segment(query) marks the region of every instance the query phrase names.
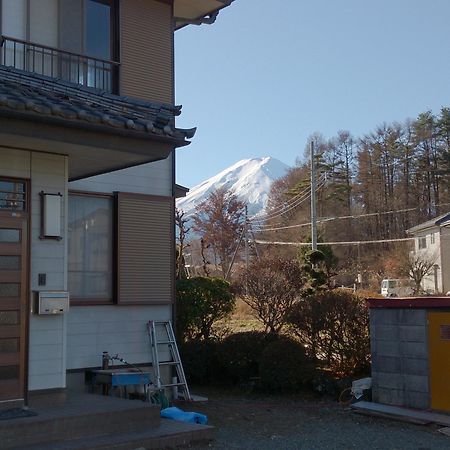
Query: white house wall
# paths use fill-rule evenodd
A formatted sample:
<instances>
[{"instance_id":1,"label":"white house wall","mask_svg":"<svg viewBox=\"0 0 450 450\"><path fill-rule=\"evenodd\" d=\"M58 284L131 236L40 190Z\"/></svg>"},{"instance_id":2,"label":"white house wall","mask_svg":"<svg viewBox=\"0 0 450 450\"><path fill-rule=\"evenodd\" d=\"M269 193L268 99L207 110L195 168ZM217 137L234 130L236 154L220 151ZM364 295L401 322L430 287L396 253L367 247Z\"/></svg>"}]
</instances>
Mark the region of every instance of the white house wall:
<instances>
[{"instance_id":1,"label":"white house wall","mask_svg":"<svg viewBox=\"0 0 450 450\"><path fill-rule=\"evenodd\" d=\"M438 266L437 273L437 292L441 292L443 287L442 280L442 270L441 245L441 238L439 228L435 227L436 228L421 231L415 235L415 255L425 260L432 261ZM435 293L436 291L434 270L432 269L431 273L423 278L421 285L426 292ZM426 241L426 248L419 249L419 240L425 237ZM432 233L434 236L434 243L431 243L431 239Z\"/></svg>"},{"instance_id":2,"label":"white house wall","mask_svg":"<svg viewBox=\"0 0 450 450\"><path fill-rule=\"evenodd\" d=\"M104 351L108 351L110 355L117 354L130 363L147 363L151 361L151 354L148 335L146 331L146 325L149 320L171 320L171 309L167 306L112 306L89 306L85 307L79 306L72 307L68 319L67 350L67 369L75 369L101 366L101 356Z\"/></svg>"},{"instance_id":3,"label":"white house wall","mask_svg":"<svg viewBox=\"0 0 450 450\"><path fill-rule=\"evenodd\" d=\"M172 309L170 305L162 306L141 305L129 306L102 305L102 306L73 306L68 316L67 347L67 370L101 366L101 353L106 350L111 354L118 354L126 360L132 363L150 363L151 357L148 336L146 330L146 323L150 320L171 320ZM111 193L116 191L167 196L172 196L172 156L164 160L89 178L69 183L69 189L101 193Z\"/></svg>"},{"instance_id":4,"label":"white house wall","mask_svg":"<svg viewBox=\"0 0 450 450\"><path fill-rule=\"evenodd\" d=\"M1 30L3 35L20 39L27 39L27 28L26 24L27 12L27 0L1 0L2 10L2 26Z\"/></svg>"},{"instance_id":5,"label":"white house wall","mask_svg":"<svg viewBox=\"0 0 450 450\"><path fill-rule=\"evenodd\" d=\"M75 190L89 191L101 193L111 193L115 191L138 193L167 196L172 196L172 154L167 159L110 173L72 182L69 184L69 188Z\"/></svg>"},{"instance_id":6,"label":"white house wall","mask_svg":"<svg viewBox=\"0 0 450 450\"><path fill-rule=\"evenodd\" d=\"M64 156L1 148L0 153L0 176L6 176L31 179L31 261L30 288L31 292L42 290L67 290L67 266L65 233L66 225L62 226L62 240L39 240L40 230L40 191L63 194L62 224L66 224L67 174L67 160ZM31 313L30 317L29 348L29 389L34 390L65 387L65 341L66 337L65 316L41 316ZM38 286L38 273L46 273L47 281L46 286Z\"/></svg>"},{"instance_id":7,"label":"white house wall","mask_svg":"<svg viewBox=\"0 0 450 450\"><path fill-rule=\"evenodd\" d=\"M442 279L443 283L442 292L446 293L450 291L450 225L441 228L441 237L440 235L441 243L441 257Z\"/></svg>"}]
</instances>

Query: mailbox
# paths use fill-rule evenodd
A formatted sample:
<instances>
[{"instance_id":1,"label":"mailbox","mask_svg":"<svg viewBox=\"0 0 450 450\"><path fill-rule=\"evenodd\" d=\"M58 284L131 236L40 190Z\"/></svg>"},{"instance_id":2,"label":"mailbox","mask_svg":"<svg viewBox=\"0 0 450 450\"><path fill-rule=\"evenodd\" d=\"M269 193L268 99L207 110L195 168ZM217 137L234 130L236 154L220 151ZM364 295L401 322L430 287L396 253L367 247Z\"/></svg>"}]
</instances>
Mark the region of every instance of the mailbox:
<instances>
[{"instance_id":1,"label":"mailbox","mask_svg":"<svg viewBox=\"0 0 450 450\"><path fill-rule=\"evenodd\" d=\"M38 306L37 311L39 315L45 315L62 314L68 311L69 307L69 293L65 291L48 291L46 292L38 292Z\"/></svg>"}]
</instances>

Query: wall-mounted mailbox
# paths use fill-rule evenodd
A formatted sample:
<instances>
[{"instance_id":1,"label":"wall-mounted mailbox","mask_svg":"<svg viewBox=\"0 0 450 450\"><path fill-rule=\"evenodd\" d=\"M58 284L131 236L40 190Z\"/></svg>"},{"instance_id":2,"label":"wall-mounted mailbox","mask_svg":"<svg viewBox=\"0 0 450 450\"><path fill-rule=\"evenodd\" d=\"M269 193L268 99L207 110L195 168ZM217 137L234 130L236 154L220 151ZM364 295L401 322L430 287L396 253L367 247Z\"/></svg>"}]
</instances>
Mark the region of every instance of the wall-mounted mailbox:
<instances>
[{"instance_id":1,"label":"wall-mounted mailbox","mask_svg":"<svg viewBox=\"0 0 450 450\"><path fill-rule=\"evenodd\" d=\"M69 307L69 293L64 291L48 291L46 292L38 292L38 306L37 311L39 315L45 315L62 314L68 311Z\"/></svg>"}]
</instances>

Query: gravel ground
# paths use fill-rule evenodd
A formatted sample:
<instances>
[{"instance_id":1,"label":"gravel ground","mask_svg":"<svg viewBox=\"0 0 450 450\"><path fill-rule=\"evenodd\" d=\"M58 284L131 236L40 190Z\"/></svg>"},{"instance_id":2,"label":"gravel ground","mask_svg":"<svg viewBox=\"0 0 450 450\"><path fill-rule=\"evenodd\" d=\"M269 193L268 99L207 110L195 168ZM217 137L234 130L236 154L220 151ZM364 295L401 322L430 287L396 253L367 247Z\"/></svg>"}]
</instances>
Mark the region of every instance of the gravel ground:
<instances>
[{"instance_id":1,"label":"gravel ground","mask_svg":"<svg viewBox=\"0 0 450 450\"><path fill-rule=\"evenodd\" d=\"M209 396L209 402L205 404L196 404L190 409L206 414L210 424L216 426L216 438L213 442L194 445L188 448L195 450L218 449L222 450L243 449L267 450L282 449L303 449L307 450L322 449L402 449L431 450L450 449L450 438L438 432L438 426L422 426L360 415L332 401L286 397L269 397L220 392L195 391Z\"/></svg>"}]
</instances>

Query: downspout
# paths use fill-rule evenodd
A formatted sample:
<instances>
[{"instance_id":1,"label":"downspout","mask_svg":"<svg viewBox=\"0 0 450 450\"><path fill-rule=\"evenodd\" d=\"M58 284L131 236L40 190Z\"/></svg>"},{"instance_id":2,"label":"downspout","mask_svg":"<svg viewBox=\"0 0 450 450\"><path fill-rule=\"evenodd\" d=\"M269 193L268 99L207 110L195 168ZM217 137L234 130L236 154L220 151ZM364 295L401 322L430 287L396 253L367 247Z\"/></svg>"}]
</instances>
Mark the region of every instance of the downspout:
<instances>
[{"instance_id":1,"label":"downspout","mask_svg":"<svg viewBox=\"0 0 450 450\"><path fill-rule=\"evenodd\" d=\"M171 318L174 330L176 330L176 279L175 275L176 269L176 230L175 217L173 217L173 225L172 229L173 237L172 256L173 260L172 267L173 265L172 282L173 283L172 290L173 299L172 308L172 316ZM172 46L171 44L172 50L172 104L175 105L175 34L175 19L173 18L174 14L174 5L173 1L171 6L172 10L171 14L172 18ZM172 196L174 204L173 215L175 215L175 211L176 191L175 187L176 183L176 149L174 146L172 152ZM176 119L174 115L174 121L176 124Z\"/></svg>"}]
</instances>

